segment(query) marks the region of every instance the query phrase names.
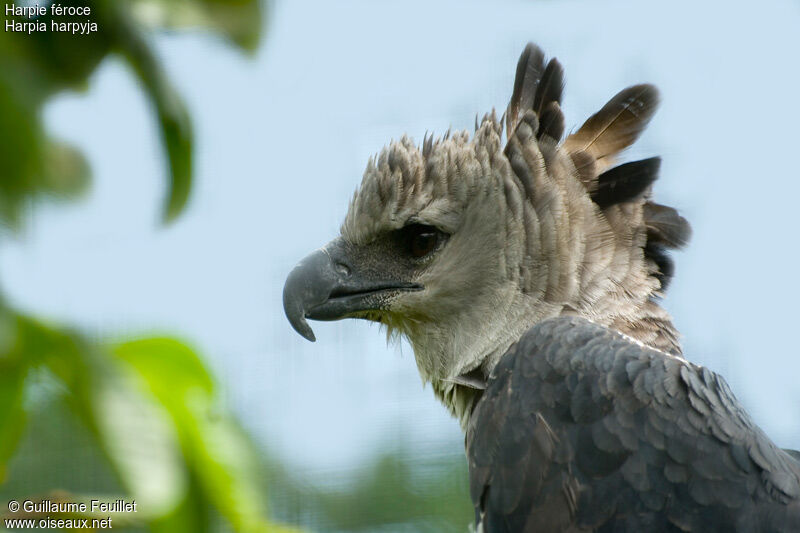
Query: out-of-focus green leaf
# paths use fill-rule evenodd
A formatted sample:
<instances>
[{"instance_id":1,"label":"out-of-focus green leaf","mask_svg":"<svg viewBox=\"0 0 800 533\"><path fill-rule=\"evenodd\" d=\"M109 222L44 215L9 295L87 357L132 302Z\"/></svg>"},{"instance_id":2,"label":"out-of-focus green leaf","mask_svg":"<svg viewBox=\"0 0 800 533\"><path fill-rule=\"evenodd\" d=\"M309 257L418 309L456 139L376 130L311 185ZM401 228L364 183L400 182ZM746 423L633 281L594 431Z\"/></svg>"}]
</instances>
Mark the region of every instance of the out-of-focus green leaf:
<instances>
[{"instance_id":1,"label":"out-of-focus green leaf","mask_svg":"<svg viewBox=\"0 0 800 533\"><path fill-rule=\"evenodd\" d=\"M25 198L38 194L47 194L59 198L75 197L87 189L89 178L89 166L81 154L70 146L56 141L46 142L42 133L37 112L23 101L13 98L9 86L0 83L0 221L15 226Z\"/></svg>"},{"instance_id":2,"label":"out-of-focus green leaf","mask_svg":"<svg viewBox=\"0 0 800 533\"><path fill-rule=\"evenodd\" d=\"M211 378L195 353L186 346L171 339L145 339L124 344L117 347L114 352L123 360L131 364L146 381L154 395L170 412L180 435L185 455L200 486L208 499L230 523L236 531L245 532L279 531L280 526L267 522L264 497L258 478L258 462L241 429L220 409Z\"/></svg>"},{"instance_id":3,"label":"out-of-focus green leaf","mask_svg":"<svg viewBox=\"0 0 800 533\"><path fill-rule=\"evenodd\" d=\"M142 35L141 30L130 21L122 10L118 10L115 20L116 25L117 45L135 72L156 111L163 143L166 150L169 165L170 185L163 213L164 222L171 222L182 212L188 200L192 181L193 153L193 140L191 119L183 101L171 85L158 61Z\"/></svg>"},{"instance_id":4,"label":"out-of-focus green leaf","mask_svg":"<svg viewBox=\"0 0 800 533\"><path fill-rule=\"evenodd\" d=\"M88 187L90 170L88 163L82 154L70 145L57 141L50 141L47 146L45 153L43 178L45 189L54 195L67 198L77 196L85 192Z\"/></svg>"},{"instance_id":5,"label":"out-of-focus green leaf","mask_svg":"<svg viewBox=\"0 0 800 533\"><path fill-rule=\"evenodd\" d=\"M43 149L42 133L36 110L32 103L22 95L20 89L6 82L9 74L0 72L0 221L10 225L15 225L18 219L22 201L32 192L41 188L38 179L42 172L41 164Z\"/></svg>"},{"instance_id":6,"label":"out-of-focus green leaf","mask_svg":"<svg viewBox=\"0 0 800 533\"><path fill-rule=\"evenodd\" d=\"M62 0L56 3L63 7L89 7L92 12L90 17L74 15L53 15L51 11L36 20L46 24L48 30L28 35L14 34L12 38L20 41L27 49L25 53L26 61L34 63L39 71L40 83L48 88L47 96L64 89L81 89L86 87L88 78L100 63L112 49L114 37L113 28L106 23L102 2L82 0ZM85 23L88 19L97 23L97 31L83 34L51 30L51 23Z\"/></svg>"},{"instance_id":7,"label":"out-of-focus green leaf","mask_svg":"<svg viewBox=\"0 0 800 533\"><path fill-rule=\"evenodd\" d=\"M262 14L261 3L257 0L133 0L133 11L140 22L152 27L191 28L214 28L239 47L250 52L255 50L259 42L262 23Z\"/></svg>"},{"instance_id":8,"label":"out-of-focus green leaf","mask_svg":"<svg viewBox=\"0 0 800 533\"><path fill-rule=\"evenodd\" d=\"M177 94L173 92L171 102L157 101L158 115L163 141L168 154L171 180L168 195L165 204L163 217L165 222L170 222L177 218L185 208L189 198L192 182L193 152L192 131L189 115Z\"/></svg>"},{"instance_id":9,"label":"out-of-focus green leaf","mask_svg":"<svg viewBox=\"0 0 800 533\"><path fill-rule=\"evenodd\" d=\"M170 222L180 215L188 201L192 184L193 142L191 119L186 107L171 85L142 32L142 27L188 27L214 30L242 49L252 51L258 46L262 21L261 1L250 0L64 0L60 6L88 6L93 11L90 20L97 23L97 31L82 35L75 35L69 32L46 31L30 34L0 33L0 177L0 223L15 225L25 199L49 192L59 197L84 190L88 179L88 166L72 151L48 148L41 124L41 106L46 99L61 90L87 87L89 75L110 52L119 52L129 61L154 107L168 161L169 187L163 211L164 222ZM86 22L85 17L54 16L49 14L38 19L49 27L52 19L58 22Z\"/></svg>"},{"instance_id":10,"label":"out-of-focus green leaf","mask_svg":"<svg viewBox=\"0 0 800 533\"><path fill-rule=\"evenodd\" d=\"M27 199L44 193L57 197L70 196L83 190L88 179L88 165L72 150L67 152L62 145L50 145L41 125L41 107L47 98L61 90L85 86L89 75L110 49L109 33L102 30L82 36L52 31L30 33L0 32L0 222L14 226L18 221L21 209ZM61 22L76 21L73 17L58 17ZM49 26L51 15L38 19ZM76 5L82 2L68 1L61 5Z\"/></svg>"},{"instance_id":11,"label":"out-of-focus green leaf","mask_svg":"<svg viewBox=\"0 0 800 533\"><path fill-rule=\"evenodd\" d=\"M168 413L134 377L119 369L108 369L91 390L92 406L80 405L83 414L93 418L90 422L94 427L102 444L130 497L141 505L141 515L149 518L168 515L179 505L185 493L187 481L177 435Z\"/></svg>"},{"instance_id":12,"label":"out-of-focus green leaf","mask_svg":"<svg viewBox=\"0 0 800 533\"><path fill-rule=\"evenodd\" d=\"M184 398L188 394L200 394L207 397L213 396L215 392L214 382L201 360L191 349L184 344L170 338L150 338L132 341L116 346L113 350L116 356L134 367L140 375L141 374L156 397L173 412L181 408Z\"/></svg>"},{"instance_id":13,"label":"out-of-focus green leaf","mask_svg":"<svg viewBox=\"0 0 800 533\"><path fill-rule=\"evenodd\" d=\"M211 531L210 505L195 479L191 478L188 490L181 504L168 514L151 521L149 525L151 533L206 533Z\"/></svg>"},{"instance_id":14,"label":"out-of-focus green leaf","mask_svg":"<svg viewBox=\"0 0 800 533\"><path fill-rule=\"evenodd\" d=\"M8 360L0 352L0 484L6 479L6 464L15 451L22 436L25 425L25 414L23 402L25 378L27 374L27 366L21 361Z\"/></svg>"},{"instance_id":15,"label":"out-of-focus green leaf","mask_svg":"<svg viewBox=\"0 0 800 533\"><path fill-rule=\"evenodd\" d=\"M141 504L143 517L165 516L178 506L186 490L186 474L177 436L168 413L154 398L149 390L129 368L120 364L75 334L49 327L30 318L18 316L19 353L30 364L43 364L53 372L66 387L71 407L92 432L129 495Z\"/></svg>"}]
</instances>

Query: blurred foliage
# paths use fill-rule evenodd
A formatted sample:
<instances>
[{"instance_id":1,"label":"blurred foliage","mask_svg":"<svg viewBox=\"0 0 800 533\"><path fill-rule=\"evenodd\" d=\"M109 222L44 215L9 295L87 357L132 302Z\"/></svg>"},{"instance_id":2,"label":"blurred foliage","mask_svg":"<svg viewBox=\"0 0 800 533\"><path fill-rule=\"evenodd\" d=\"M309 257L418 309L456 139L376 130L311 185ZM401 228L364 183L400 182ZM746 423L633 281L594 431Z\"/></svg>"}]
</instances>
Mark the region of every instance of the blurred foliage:
<instances>
[{"instance_id":1,"label":"blurred foliage","mask_svg":"<svg viewBox=\"0 0 800 533\"><path fill-rule=\"evenodd\" d=\"M360 466L357 470L344 473L317 473L302 475L276 460L264 456L256 469L270 486L268 501L273 517L281 522L297 524L311 531L394 532L420 532L465 533L471 520L472 511L468 493L467 469L463 454L421 456L408 450L408 443L393 443L386 446L386 452ZM83 424L65 405L60 397L64 392L49 383L46 374L37 371L32 377L38 384L39 395L32 400L31 416L19 452L9 466L9 481L0 490L0 503L20 494L46 495L51 487L68 486L72 492L67 500L94 493L117 494L123 491ZM205 509L210 531L225 530L221 515L211 505ZM132 531L143 531L133 523Z\"/></svg>"},{"instance_id":2,"label":"blurred foliage","mask_svg":"<svg viewBox=\"0 0 800 533\"><path fill-rule=\"evenodd\" d=\"M103 465L102 473L83 486L86 494L51 491L76 486L72 479L38 487L36 494L19 487L22 492L8 493L8 499L48 498L54 501L88 501L91 497L113 502L117 497L138 502L138 512L115 516L115 527L139 525L155 532L209 532L213 516L219 516L236 532L289 531L266 519L264 490L258 483L257 455L231 415L221 406L215 384L198 355L184 344L166 338L144 339L113 346L94 342L67 327L48 324L15 311L0 298L0 484L10 480L4 491L15 486L7 468L25 434L26 421L44 408L50 416L50 440L82 439L75 455L48 466L58 472L71 465ZM88 187L89 164L77 150L49 136L42 126L42 107L58 92L83 88L101 61L112 53L127 61L151 102L160 130L168 167L168 191L163 218L170 222L183 211L191 190L193 141L189 113L158 61L145 28L194 26L215 32L246 51L254 50L258 42L262 8L256 0L137 1L131 0L60 1L62 7L90 7L90 17L43 15L33 21L46 23L46 32L0 32L0 225L17 228L24 213L41 196L72 198ZM50 22L96 22L98 31L86 34L51 31ZM27 442L18 455L41 448L38 442ZM29 23L25 18L6 15L6 19ZM37 479L49 480L44 471L37 469ZM80 479L78 468L70 473ZM83 453L84 462L74 462Z\"/></svg>"},{"instance_id":3,"label":"blurred foliage","mask_svg":"<svg viewBox=\"0 0 800 533\"><path fill-rule=\"evenodd\" d=\"M96 22L98 30L84 35L51 31L25 33L0 31L0 131L3 137L0 150L0 223L15 226L27 199L43 195L70 197L85 190L88 179L88 165L79 152L48 136L42 126L42 106L55 94L66 89L80 89L87 85L89 77L103 59L112 54L122 57L132 68L155 111L168 161L169 188L163 212L164 220L169 221L178 216L188 201L192 175L192 130L190 116L182 100L172 87L148 40L147 28L201 28L213 31L245 51L253 51L257 47L262 21L262 10L258 0L67 0L58 3L63 7L86 6L91 9L90 17L45 15L36 19L50 26L51 19L60 22ZM8 16L5 20L25 21L28 19Z\"/></svg>"},{"instance_id":4,"label":"blurred foliage","mask_svg":"<svg viewBox=\"0 0 800 533\"><path fill-rule=\"evenodd\" d=\"M3 353L4 376L14 376L2 384L2 395L12 401L1 404L4 452L24 434L22 420L29 414L47 419L47 435L40 434L22 447L21 456L29 449L36 457L49 456L61 457L57 464L41 469L35 459L19 476L9 475L10 486L2 488L8 499L45 498L52 488L90 491L96 499L98 490L113 490L100 498L112 501L119 497L139 503L139 512L119 517L158 532L208 532L212 511L223 517L235 531L286 531L263 517L266 498L257 480L257 454L233 418L221 408L213 379L193 351L175 340L162 338L143 339L112 346L92 345L76 333L56 329L26 317L15 315L16 337ZM58 485L31 486L31 480L41 479L43 473L57 471L70 464L102 472L89 478L101 482L81 483L82 472L73 480L76 469ZM46 446L77 435L82 440L77 452L54 454L43 450ZM89 496L72 492L66 501L89 501Z\"/></svg>"}]
</instances>

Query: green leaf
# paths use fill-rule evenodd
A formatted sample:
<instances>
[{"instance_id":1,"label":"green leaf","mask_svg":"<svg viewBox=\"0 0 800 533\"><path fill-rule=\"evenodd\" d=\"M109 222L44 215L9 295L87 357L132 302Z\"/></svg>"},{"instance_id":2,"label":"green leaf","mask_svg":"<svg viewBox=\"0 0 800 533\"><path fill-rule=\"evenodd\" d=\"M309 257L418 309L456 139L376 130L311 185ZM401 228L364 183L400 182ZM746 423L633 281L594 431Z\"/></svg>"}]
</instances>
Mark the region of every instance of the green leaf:
<instances>
[{"instance_id":1,"label":"green leaf","mask_svg":"<svg viewBox=\"0 0 800 533\"><path fill-rule=\"evenodd\" d=\"M192 478L189 485L189 489L180 505L171 513L153 520L149 524L151 533L206 533L210 531L211 518L210 513L210 505L205 497L196 480Z\"/></svg>"},{"instance_id":2,"label":"green leaf","mask_svg":"<svg viewBox=\"0 0 800 533\"><path fill-rule=\"evenodd\" d=\"M183 103L175 92L171 95L161 95L156 102L162 137L168 155L171 181L169 191L164 209L164 221L168 223L177 218L184 209L188 201L191 189L192 181L193 151L193 138L189 115Z\"/></svg>"},{"instance_id":3,"label":"green leaf","mask_svg":"<svg viewBox=\"0 0 800 533\"><path fill-rule=\"evenodd\" d=\"M47 31L24 34L0 31L0 222L16 227L22 209L28 199L49 192L58 197L84 190L89 168L73 150L68 151L60 144L50 146L41 123L41 110L46 99L64 89L84 87L91 73L110 49L108 33L101 31L77 38L73 34ZM50 14L39 20L49 25Z\"/></svg>"},{"instance_id":4,"label":"green leaf","mask_svg":"<svg viewBox=\"0 0 800 533\"><path fill-rule=\"evenodd\" d=\"M18 360L47 367L65 385L70 406L91 431L129 495L141 504L143 517L155 517L169 514L179 505L186 491L187 477L179 442L169 414L157 401L138 375L125 365L90 344L77 334L50 327L28 317L16 316L16 335L18 339L14 353L18 354Z\"/></svg>"},{"instance_id":5,"label":"green leaf","mask_svg":"<svg viewBox=\"0 0 800 533\"><path fill-rule=\"evenodd\" d=\"M134 367L149 385L151 391L170 412L178 429L187 461L205 496L229 522L235 531L246 532L279 531L279 526L267 522L264 497L258 478L258 463L246 437L230 416L220 408L211 377L195 353L185 345L170 339L146 339L122 344L115 349L115 353Z\"/></svg>"},{"instance_id":6,"label":"green leaf","mask_svg":"<svg viewBox=\"0 0 800 533\"><path fill-rule=\"evenodd\" d=\"M4 481L7 475L6 465L16 450L22 436L25 425L26 414L23 405L25 380L28 368L24 361L19 359L13 359L0 352L0 484Z\"/></svg>"},{"instance_id":7,"label":"green leaf","mask_svg":"<svg viewBox=\"0 0 800 533\"><path fill-rule=\"evenodd\" d=\"M36 20L46 24L49 30L20 36L27 48L26 55L27 60L35 62L41 80L47 87L47 95L66 89L84 89L87 85L88 78L110 51L113 43L113 29L105 23L101 2L82 0L61 0L58 4L65 6L89 7L93 13L88 19L97 23L97 31L80 35L70 32L50 31L51 23L86 23L88 18L84 16L54 15L50 12Z\"/></svg>"},{"instance_id":8,"label":"green leaf","mask_svg":"<svg viewBox=\"0 0 800 533\"><path fill-rule=\"evenodd\" d=\"M262 23L262 12L261 3L257 0L133 0L133 12L138 20L149 27L186 28L212 28L245 51L252 52L258 47Z\"/></svg>"},{"instance_id":9,"label":"green leaf","mask_svg":"<svg viewBox=\"0 0 800 533\"><path fill-rule=\"evenodd\" d=\"M57 141L52 141L47 144L44 162L44 188L53 195L64 198L74 198L84 193L88 187L90 175L89 164L81 153L70 145Z\"/></svg>"},{"instance_id":10,"label":"green leaf","mask_svg":"<svg viewBox=\"0 0 800 533\"><path fill-rule=\"evenodd\" d=\"M118 45L142 84L143 88L155 109L159 124L162 141L167 153L170 181L169 189L163 213L164 222L169 223L179 216L188 201L192 180L193 154L193 136L190 116L181 98L172 87L161 66L137 26L119 16L115 19L117 23Z\"/></svg>"},{"instance_id":11,"label":"green leaf","mask_svg":"<svg viewBox=\"0 0 800 533\"><path fill-rule=\"evenodd\" d=\"M147 517L165 516L178 507L187 489L187 478L177 434L168 413L139 382L139 377L123 368L103 372L102 378L94 383L91 392L91 406L80 401L79 408L85 416L91 417L90 423L95 429L102 445L130 496L140 504L142 514Z\"/></svg>"},{"instance_id":12,"label":"green leaf","mask_svg":"<svg viewBox=\"0 0 800 533\"><path fill-rule=\"evenodd\" d=\"M86 424L115 471L127 493L141 505L140 517L151 522L158 531L203 531L199 524L208 524L208 510L212 505L238 532L294 531L268 521L266 517L266 498L261 488L259 463L249 441L232 417L220 407L214 380L198 356L187 346L169 338L143 339L122 344L113 349L111 357L76 334L56 329L27 317L11 315L14 342L0 342L7 355L3 360L45 365L64 384L71 407ZM7 406L21 406L22 380L13 372L5 372L0 383L1 398ZM0 427L19 429L19 408L8 410L13 416L1 417Z\"/></svg>"},{"instance_id":13,"label":"green leaf","mask_svg":"<svg viewBox=\"0 0 800 533\"><path fill-rule=\"evenodd\" d=\"M123 343L113 348L113 352L117 357L131 365L145 380L149 388L158 399L173 412L180 410L184 397L196 393L209 397L214 396L215 388L213 380L203 363L191 348L180 342L169 338L146 338Z\"/></svg>"},{"instance_id":14,"label":"green leaf","mask_svg":"<svg viewBox=\"0 0 800 533\"><path fill-rule=\"evenodd\" d=\"M39 190L38 179L42 171L41 165L43 146L41 125L35 105L23 95L21 88L13 86L13 81L8 79L8 71L0 73L0 222L13 226L17 224L22 204L26 197Z\"/></svg>"},{"instance_id":15,"label":"green leaf","mask_svg":"<svg viewBox=\"0 0 800 533\"><path fill-rule=\"evenodd\" d=\"M188 202L192 184L193 158L193 136L190 116L184 104L169 82L142 32L142 27L189 27L214 30L243 50L254 51L258 45L263 21L261 2L257 0L132 0L124 2L113 0L64 0L63 6L90 6L98 31L84 35L47 31L24 36L0 31L0 177L0 224L16 225L24 201L42 192L50 192L59 197L72 196L85 190L88 179L88 165L78 153L61 145L49 145L41 125L41 107L47 98L64 89L85 88L92 73L109 52L118 51L130 62L155 110L168 162L169 186L163 210L163 219L167 224L179 216ZM58 22L86 22L80 17L60 17ZM52 15L48 14L40 20L49 25Z\"/></svg>"},{"instance_id":16,"label":"green leaf","mask_svg":"<svg viewBox=\"0 0 800 533\"><path fill-rule=\"evenodd\" d=\"M80 152L65 144L57 141L45 142L36 112L23 101L13 100L0 82L0 177L0 221L15 227L26 199L45 194L55 198L73 198L84 192L88 187L90 173L88 164Z\"/></svg>"}]
</instances>

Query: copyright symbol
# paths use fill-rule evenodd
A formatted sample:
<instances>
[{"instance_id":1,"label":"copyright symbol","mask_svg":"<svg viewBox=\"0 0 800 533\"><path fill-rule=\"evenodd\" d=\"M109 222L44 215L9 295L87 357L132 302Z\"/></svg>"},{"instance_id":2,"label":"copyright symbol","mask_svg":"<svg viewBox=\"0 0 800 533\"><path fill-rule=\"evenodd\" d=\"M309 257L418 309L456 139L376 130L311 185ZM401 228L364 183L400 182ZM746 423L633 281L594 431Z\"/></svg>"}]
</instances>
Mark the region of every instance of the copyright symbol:
<instances>
[{"instance_id":1,"label":"copyright symbol","mask_svg":"<svg viewBox=\"0 0 800 533\"><path fill-rule=\"evenodd\" d=\"M8 504L8 510L14 513L20 510L20 506L19 502L15 500L11 500Z\"/></svg>"}]
</instances>

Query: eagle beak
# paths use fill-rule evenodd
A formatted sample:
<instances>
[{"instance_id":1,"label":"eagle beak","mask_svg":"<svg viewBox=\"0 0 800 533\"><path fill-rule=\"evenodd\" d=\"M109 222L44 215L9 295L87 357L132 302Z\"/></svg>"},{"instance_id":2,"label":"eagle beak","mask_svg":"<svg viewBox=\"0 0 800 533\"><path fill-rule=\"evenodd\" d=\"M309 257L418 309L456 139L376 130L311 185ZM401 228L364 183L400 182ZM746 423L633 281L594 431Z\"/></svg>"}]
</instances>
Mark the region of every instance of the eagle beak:
<instances>
[{"instance_id":1,"label":"eagle beak","mask_svg":"<svg viewBox=\"0 0 800 533\"><path fill-rule=\"evenodd\" d=\"M400 292L421 290L423 286L413 283L388 279L366 269L358 269L358 255L364 251L338 238L301 260L290 273L285 284L283 294L284 311L291 325L302 336L313 343L316 338L306 319L330 321L357 316L365 312L385 309L391 298Z\"/></svg>"}]
</instances>

